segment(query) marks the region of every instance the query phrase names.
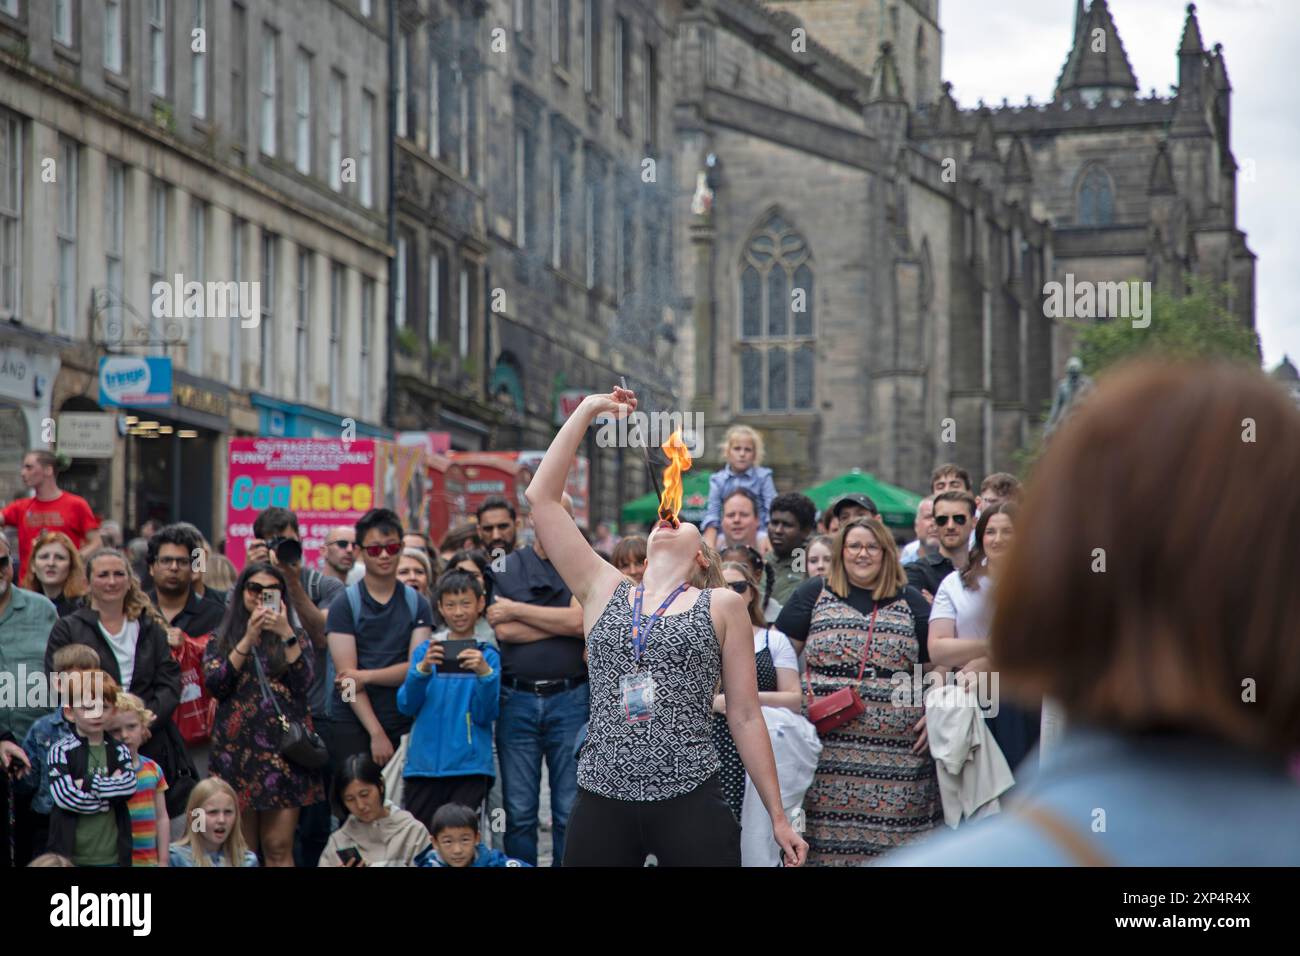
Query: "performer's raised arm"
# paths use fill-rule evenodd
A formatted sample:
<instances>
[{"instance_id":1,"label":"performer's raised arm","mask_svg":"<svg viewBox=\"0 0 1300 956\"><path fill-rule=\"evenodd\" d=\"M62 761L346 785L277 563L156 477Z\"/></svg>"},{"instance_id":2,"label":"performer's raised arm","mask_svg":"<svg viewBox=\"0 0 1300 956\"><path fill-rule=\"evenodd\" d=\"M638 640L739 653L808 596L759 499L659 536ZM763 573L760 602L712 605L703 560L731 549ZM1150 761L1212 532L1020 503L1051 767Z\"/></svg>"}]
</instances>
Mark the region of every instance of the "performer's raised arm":
<instances>
[{"instance_id":1,"label":"performer's raised arm","mask_svg":"<svg viewBox=\"0 0 1300 956\"><path fill-rule=\"evenodd\" d=\"M592 549L561 502L568 473L588 427L599 414L613 414L621 418L636 409L636 398L631 390L616 387L611 393L588 395L568 418L552 442L526 491L536 534L545 552L569 588L581 604L588 605L594 594L605 600L623 576Z\"/></svg>"}]
</instances>

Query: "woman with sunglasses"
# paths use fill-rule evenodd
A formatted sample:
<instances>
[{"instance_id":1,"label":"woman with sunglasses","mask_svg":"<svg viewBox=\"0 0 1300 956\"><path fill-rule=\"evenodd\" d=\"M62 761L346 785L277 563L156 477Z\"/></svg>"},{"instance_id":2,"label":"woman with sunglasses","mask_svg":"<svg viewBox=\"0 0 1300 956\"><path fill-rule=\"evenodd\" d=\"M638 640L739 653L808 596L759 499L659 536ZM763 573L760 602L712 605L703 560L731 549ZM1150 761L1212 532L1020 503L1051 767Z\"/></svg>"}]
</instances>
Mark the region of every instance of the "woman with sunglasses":
<instances>
[{"instance_id":1,"label":"woman with sunglasses","mask_svg":"<svg viewBox=\"0 0 1300 956\"><path fill-rule=\"evenodd\" d=\"M723 550L721 556L724 563L736 561L749 565L756 580L761 582L761 611L765 623L774 623L782 609L782 604L772 597L775 580L775 572L773 567L765 562L759 551L746 545L733 545Z\"/></svg>"},{"instance_id":2,"label":"woman with sunglasses","mask_svg":"<svg viewBox=\"0 0 1300 956\"><path fill-rule=\"evenodd\" d=\"M210 774L226 781L239 795L240 823L246 845L255 852L260 849L265 866L293 867L293 841L300 808L325 799L319 773L291 763L278 751L279 721L276 704L286 719L312 727L308 697L315 663L305 631L292 626L288 617L287 584L279 567L256 561L244 568L231 592L223 620L205 650L203 664L204 684L218 703L211 738ZM267 699L259 672L259 667L275 700ZM277 592L278 599L267 599L269 591Z\"/></svg>"},{"instance_id":3,"label":"woman with sunglasses","mask_svg":"<svg viewBox=\"0 0 1300 956\"><path fill-rule=\"evenodd\" d=\"M755 661L760 706L783 707L795 713L799 713L801 701L797 656L787 637L764 621L762 611L762 595L749 562L726 562L723 566L723 575L728 587L745 599L754 635ZM724 795L738 821L741 817L746 781L745 769L727 724L725 694L719 692L714 695L712 735L721 763L721 781Z\"/></svg>"},{"instance_id":4,"label":"woman with sunglasses","mask_svg":"<svg viewBox=\"0 0 1300 956\"><path fill-rule=\"evenodd\" d=\"M562 426L525 491L539 541L583 609L590 678L590 724L577 772L577 796L567 823L564 866L642 866L649 853L663 866L740 866L740 827L721 792L719 758L711 736L712 700L720 677L727 697L727 718L734 741L771 821L773 836L790 866L801 866L808 847L785 816L768 729L759 704L754 658L753 625L742 597L728 589L699 590L690 583L695 572L707 568L700 529L669 514L657 523L647 540L647 564L640 586L634 584L590 547L561 502L567 475L589 426L600 415L623 417L637 409L634 392L617 387L609 394L588 395Z\"/></svg>"},{"instance_id":5,"label":"woman with sunglasses","mask_svg":"<svg viewBox=\"0 0 1300 956\"><path fill-rule=\"evenodd\" d=\"M866 709L836 729L821 733L823 746L814 780L804 799L810 865L861 865L926 834L943 820L935 764L929 753L923 706L912 705L912 683L917 669L929 666L926 644L929 605L919 592L906 584L894 537L878 518L859 517L842 524L836 534L829 576L810 578L792 594L776 624L805 655L805 692L819 699L846 688L854 688ZM905 680L906 700L895 701L900 680Z\"/></svg>"}]
</instances>

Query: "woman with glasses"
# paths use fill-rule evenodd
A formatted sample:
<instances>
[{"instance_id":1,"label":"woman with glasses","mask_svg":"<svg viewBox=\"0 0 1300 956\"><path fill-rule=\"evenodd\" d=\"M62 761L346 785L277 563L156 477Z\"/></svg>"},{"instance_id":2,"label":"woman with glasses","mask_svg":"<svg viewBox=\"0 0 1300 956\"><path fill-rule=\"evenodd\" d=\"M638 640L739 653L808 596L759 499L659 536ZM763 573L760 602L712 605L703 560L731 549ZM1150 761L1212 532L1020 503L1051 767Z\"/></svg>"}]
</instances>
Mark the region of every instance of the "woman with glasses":
<instances>
[{"instance_id":1,"label":"woman with glasses","mask_svg":"<svg viewBox=\"0 0 1300 956\"><path fill-rule=\"evenodd\" d=\"M30 561L20 584L24 589L43 594L54 604L60 618L64 617L81 607L88 588L81 555L69 537L61 532L48 530L40 533L33 544Z\"/></svg>"},{"instance_id":2,"label":"woman with glasses","mask_svg":"<svg viewBox=\"0 0 1300 956\"><path fill-rule=\"evenodd\" d=\"M278 567L257 561L245 567L232 589L224 618L204 652L203 673L206 687L218 703L211 739L210 773L229 783L239 795L240 823L246 845L255 852L260 849L265 866L293 867L293 841L300 808L325 799L319 774L288 761L279 751L279 713L312 729L308 697L315 663L305 631L289 624L286 580ZM278 592L278 600L265 598L268 591ZM274 699L269 699L263 688L263 677Z\"/></svg>"},{"instance_id":3,"label":"woman with glasses","mask_svg":"<svg viewBox=\"0 0 1300 956\"><path fill-rule=\"evenodd\" d=\"M796 653L785 635L764 622L762 612L762 596L751 567L747 562L726 562L723 566L725 585L745 599L753 629L759 702L761 706L781 707L799 713L801 696ZM746 779L744 766L729 729L726 717L726 696L720 692L714 694L712 735L721 763L721 782L724 796L739 822L741 817Z\"/></svg>"},{"instance_id":4,"label":"woman with glasses","mask_svg":"<svg viewBox=\"0 0 1300 956\"><path fill-rule=\"evenodd\" d=\"M836 534L828 578L812 577L795 591L775 624L805 656L805 692L819 699L846 688L855 689L866 710L838 728L821 734L823 746L815 779L804 800L810 865L860 865L922 836L943 820L937 778L928 749L923 706L913 706L912 684L916 669L929 664L926 642L929 606L919 592L906 584L894 538L878 518L859 517L842 524ZM896 688L905 680L906 698L896 703Z\"/></svg>"}]
</instances>

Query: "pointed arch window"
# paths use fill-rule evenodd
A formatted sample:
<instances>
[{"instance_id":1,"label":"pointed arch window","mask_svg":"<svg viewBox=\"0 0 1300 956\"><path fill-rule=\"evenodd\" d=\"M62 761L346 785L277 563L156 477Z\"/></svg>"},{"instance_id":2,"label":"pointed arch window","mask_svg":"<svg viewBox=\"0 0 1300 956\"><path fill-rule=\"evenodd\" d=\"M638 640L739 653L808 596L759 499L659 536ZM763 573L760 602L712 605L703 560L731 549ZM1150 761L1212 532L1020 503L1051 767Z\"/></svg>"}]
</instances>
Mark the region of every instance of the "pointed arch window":
<instances>
[{"instance_id":1,"label":"pointed arch window","mask_svg":"<svg viewBox=\"0 0 1300 956\"><path fill-rule=\"evenodd\" d=\"M739 287L739 365L740 401L742 412L783 412L812 410L815 402L814 295L814 266L805 238L775 211L754 232L741 257Z\"/></svg>"},{"instance_id":2,"label":"pointed arch window","mask_svg":"<svg viewBox=\"0 0 1300 956\"><path fill-rule=\"evenodd\" d=\"M1086 170L1082 178L1078 196L1078 224L1085 226L1108 226L1114 222L1114 191L1111 178L1101 166L1092 166Z\"/></svg>"}]
</instances>

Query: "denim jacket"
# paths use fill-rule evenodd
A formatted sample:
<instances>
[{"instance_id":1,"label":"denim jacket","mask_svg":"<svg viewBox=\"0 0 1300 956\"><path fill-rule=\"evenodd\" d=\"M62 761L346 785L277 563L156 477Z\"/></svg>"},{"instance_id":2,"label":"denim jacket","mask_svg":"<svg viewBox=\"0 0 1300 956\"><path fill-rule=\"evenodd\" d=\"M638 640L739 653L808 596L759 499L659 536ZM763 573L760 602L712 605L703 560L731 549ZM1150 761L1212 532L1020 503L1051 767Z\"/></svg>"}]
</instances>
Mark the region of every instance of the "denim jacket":
<instances>
[{"instance_id":1,"label":"denim jacket","mask_svg":"<svg viewBox=\"0 0 1300 956\"><path fill-rule=\"evenodd\" d=\"M18 780L18 788L22 793L35 791L30 808L36 813L49 814L53 808L53 800L50 790L47 756L51 745L60 738L73 733L73 727L63 717L61 712L57 710L39 719L31 726L22 745L33 770Z\"/></svg>"},{"instance_id":2,"label":"denim jacket","mask_svg":"<svg viewBox=\"0 0 1300 956\"><path fill-rule=\"evenodd\" d=\"M1300 784L1288 774L1284 762L1250 754L1219 740L1188 734L1130 735L1071 725L1053 746L1042 767L1026 775L1015 799L1004 802L1002 813L966 824L885 856L880 866L1069 866L1081 862L1038 825L1014 811L1018 802L1048 811L1112 866L1300 866ZM1037 764L1036 749L1019 769Z\"/></svg>"},{"instance_id":3,"label":"denim jacket","mask_svg":"<svg viewBox=\"0 0 1300 956\"><path fill-rule=\"evenodd\" d=\"M700 528L701 532L712 526L720 526L723 505L727 496L741 488L753 494L759 501L759 534L766 534L770 516L770 506L777 494L771 469L755 465L741 473L734 472L729 464L710 474L708 506Z\"/></svg>"}]
</instances>

